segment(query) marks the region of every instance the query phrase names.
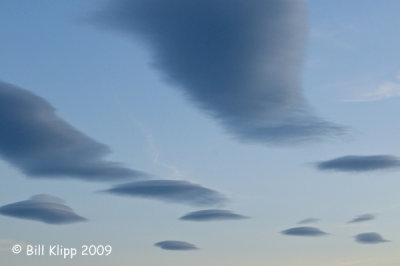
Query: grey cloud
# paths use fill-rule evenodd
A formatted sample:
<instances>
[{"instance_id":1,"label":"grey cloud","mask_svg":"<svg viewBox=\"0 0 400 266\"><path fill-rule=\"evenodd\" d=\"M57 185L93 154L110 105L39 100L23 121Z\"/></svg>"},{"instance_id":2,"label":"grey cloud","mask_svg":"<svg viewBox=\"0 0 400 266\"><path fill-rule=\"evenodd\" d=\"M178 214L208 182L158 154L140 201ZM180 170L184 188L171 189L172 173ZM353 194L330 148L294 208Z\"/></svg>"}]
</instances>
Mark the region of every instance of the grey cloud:
<instances>
[{"instance_id":1,"label":"grey cloud","mask_svg":"<svg viewBox=\"0 0 400 266\"><path fill-rule=\"evenodd\" d=\"M192 244L187 242L181 241L167 240L169 241L163 241L153 244L156 246L166 250L176 250L181 251L190 250L194 250L199 249L194 245Z\"/></svg>"},{"instance_id":2,"label":"grey cloud","mask_svg":"<svg viewBox=\"0 0 400 266\"><path fill-rule=\"evenodd\" d=\"M36 177L70 177L88 180L110 180L120 178L145 176L141 172L124 167L117 163L102 160L104 156L110 153L109 148L103 144L99 143L77 130L56 114L56 110L44 99L28 91L0 81L0 156L29 176Z\"/></svg>"},{"instance_id":3,"label":"grey cloud","mask_svg":"<svg viewBox=\"0 0 400 266\"><path fill-rule=\"evenodd\" d=\"M153 52L154 66L161 71L169 82L181 90L186 97L222 124L226 130L241 140L274 143L284 143L302 141L341 134L342 128L321 119L314 115L303 95L300 80L306 36L306 25L307 9L305 1L279 0L260 1L256 0L194 0L190 1L184 0L120 0L111 2L107 9L96 18L96 22L108 28L120 30L134 36L138 36L145 40Z\"/></svg>"},{"instance_id":4,"label":"grey cloud","mask_svg":"<svg viewBox=\"0 0 400 266\"><path fill-rule=\"evenodd\" d=\"M183 203L196 206L207 206L220 205L226 201L226 198L218 192L200 185L191 183L186 181L174 180L150 180L148 181L141 181L118 185L111 188L105 191L113 194L124 195L147 198L151 198L169 202Z\"/></svg>"},{"instance_id":5,"label":"grey cloud","mask_svg":"<svg viewBox=\"0 0 400 266\"><path fill-rule=\"evenodd\" d=\"M367 221L374 220L375 218L375 216L371 214L362 214L364 215L360 215L349 221L348 223L357 223Z\"/></svg>"},{"instance_id":6,"label":"grey cloud","mask_svg":"<svg viewBox=\"0 0 400 266\"><path fill-rule=\"evenodd\" d=\"M307 218L305 219L304 219L298 222L298 224L306 224L315 223L319 221L319 219L315 218Z\"/></svg>"},{"instance_id":7,"label":"grey cloud","mask_svg":"<svg viewBox=\"0 0 400 266\"><path fill-rule=\"evenodd\" d=\"M16 218L32 220L43 222L49 224L66 224L85 221L87 220L85 218L78 215L69 207L65 205L63 200L53 196L42 194L31 197L29 200L26 200L6 205L0 207L0 214L7 216L16 217Z\"/></svg>"},{"instance_id":8,"label":"grey cloud","mask_svg":"<svg viewBox=\"0 0 400 266\"><path fill-rule=\"evenodd\" d=\"M380 243L389 242L391 241L383 239L383 237L377 233L373 232L368 232L370 233L362 233L355 236L356 243L357 242L365 244L376 244Z\"/></svg>"},{"instance_id":9,"label":"grey cloud","mask_svg":"<svg viewBox=\"0 0 400 266\"><path fill-rule=\"evenodd\" d=\"M285 235L296 236L303 236L314 237L327 235L327 233L320 230L320 229L313 227L295 227L282 231L281 233Z\"/></svg>"},{"instance_id":10,"label":"grey cloud","mask_svg":"<svg viewBox=\"0 0 400 266\"><path fill-rule=\"evenodd\" d=\"M192 212L189 213L181 217L180 216L180 220L199 221L203 221L222 220L235 220L244 219L248 218L248 217L231 212L233 211L226 210L214 209L211 209L207 210L203 210Z\"/></svg>"},{"instance_id":11,"label":"grey cloud","mask_svg":"<svg viewBox=\"0 0 400 266\"><path fill-rule=\"evenodd\" d=\"M378 170L384 170L389 169L396 168L400 167L400 158L390 155L382 155L362 156L350 155L337 158L330 160L318 162L316 165L319 170L327 170L349 172L362 172Z\"/></svg>"}]
</instances>

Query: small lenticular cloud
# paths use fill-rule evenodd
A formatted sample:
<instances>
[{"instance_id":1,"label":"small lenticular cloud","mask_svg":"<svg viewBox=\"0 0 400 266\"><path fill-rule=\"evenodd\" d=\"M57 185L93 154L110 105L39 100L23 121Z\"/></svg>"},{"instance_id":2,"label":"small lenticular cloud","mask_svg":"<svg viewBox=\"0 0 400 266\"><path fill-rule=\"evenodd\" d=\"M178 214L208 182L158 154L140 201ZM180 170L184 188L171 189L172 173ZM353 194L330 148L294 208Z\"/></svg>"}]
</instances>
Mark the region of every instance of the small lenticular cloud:
<instances>
[{"instance_id":1,"label":"small lenticular cloud","mask_svg":"<svg viewBox=\"0 0 400 266\"><path fill-rule=\"evenodd\" d=\"M319 219L317 218L307 218L305 219L304 219L298 222L297 224L306 224L315 223L319 221Z\"/></svg>"},{"instance_id":2,"label":"small lenticular cloud","mask_svg":"<svg viewBox=\"0 0 400 266\"><path fill-rule=\"evenodd\" d=\"M399 168L400 170L400 158L390 155L381 155L363 156L349 155L325 161L317 162L316 165L317 169L322 170L326 170L346 172L365 172L377 170L386 170L390 169Z\"/></svg>"},{"instance_id":3,"label":"small lenticular cloud","mask_svg":"<svg viewBox=\"0 0 400 266\"><path fill-rule=\"evenodd\" d=\"M69 207L65 205L63 200L51 195L44 194L40 194L32 197L30 199L6 205L0 207L0 214L7 216L14 217L22 219L33 220L42 222L50 224L66 224L78 222L86 221L87 219L78 215Z\"/></svg>"},{"instance_id":4,"label":"small lenticular cloud","mask_svg":"<svg viewBox=\"0 0 400 266\"><path fill-rule=\"evenodd\" d=\"M196 246L190 243L182 241L168 240L167 241L163 241L153 244L156 246L162 248L160 249L170 250L183 251L194 250L198 249Z\"/></svg>"},{"instance_id":5,"label":"small lenticular cloud","mask_svg":"<svg viewBox=\"0 0 400 266\"><path fill-rule=\"evenodd\" d=\"M380 243L389 242L391 241L385 239L380 235L377 233L373 232L369 232L367 233L363 233L359 234L354 237L356 242L362 243L365 244L376 244Z\"/></svg>"},{"instance_id":6,"label":"small lenticular cloud","mask_svg":"<svg viewBox=\"0 0 400 266\"><path fill-rule=\"evenodd\" d=\"M211 209L207 210L203 210L192 212L189 213L181 217L180 216L180 220L196 221L207 221L226 220L237 220L244 219L248 218L248 217L234 213L234 212L227 210L214 209Z\"/></svg>"},{"instance_id":7,"label":"small lenticular cloud","mask_svg":"<svg viewBox=\"0 0 400 266\"><path fill-rule=\"evenodd\" d=\"M197 206L208 206L221 205L227 200L223 195L216 191L190 182L178 180L150 180L146 181L132 182L115 186L105 191L106 192L114 194L152 199L156 199L167 202L182 203Z\"/></svg>"},{"instance_id":8,"label":"small lenticular cloud","mask_svg":"<svg viewBox=\"0 0 400 266\"><path fill-rule=\"evenodd\" d=\"M281 234L292 236L299 236L312 237L316 237L320 236L329 235L325 232L324 232L317 228L313 227L295 227L282 231L281 230Z\"/></svg>"},{"instance_id":9,"label":"small lenticular cloud","mask_svg":"<svg viewBox=\"0 0 400 266\"><path fill-rule=\"evenodd\" d=\"M356 223L368 221L376 219L375 218L375 216L371 214L362 214L364 215L360 215L349 221L348 223Z\"/></svg>"}]
</instances>

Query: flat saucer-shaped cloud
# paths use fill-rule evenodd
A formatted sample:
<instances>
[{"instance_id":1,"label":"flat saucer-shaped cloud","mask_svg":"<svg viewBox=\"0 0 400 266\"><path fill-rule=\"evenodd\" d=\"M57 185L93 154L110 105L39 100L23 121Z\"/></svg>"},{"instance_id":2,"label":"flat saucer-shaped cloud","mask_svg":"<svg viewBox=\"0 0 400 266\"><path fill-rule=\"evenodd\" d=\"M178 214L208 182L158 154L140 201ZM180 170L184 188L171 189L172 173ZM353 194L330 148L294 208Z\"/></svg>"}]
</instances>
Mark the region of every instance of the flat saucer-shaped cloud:
<instances>
[{"instance_id":1,"label":"flat saucer-shaped cloud","mask_svg":"<svg viewBox=\"0 0 400 266\"><path fill-rule=\"evenodd\" d=\"M43 222L49 224L66 224L85 221L87 219L78 215L69 207L64 204L63 200L53 196L44 194L40 194L32 197L30 199L6 205L0 207L0 214L4 215L18 218L22 219L33 220Z\"/></svg>"},{"instance_id":2,"label":"flat saucer-shaped cloud","mask_svg":"<svg viewBox=\"0 0 400 266\"><path fill-rule=\"evenodd\" d=\"M375 244L387 242L391 242L390 241L383 238L380 234L373 232L369 232L367 233L362 233L355 236L355 241L360 243L367 244Z\"/></svg>"},{"instance_id":3,"label":"flat saucer-shaped cloud","mask_svg":"<svg viewBox=\"0 0 400 266\"><path fill-rule=\"evenodd\" d=\"M101 25L141 38L153 54L153 64L173 86L181 90L186 97L221 124L230 133L241 140L274 143L302 141L338 134L342 129L315 116L302 94L300 77L303 63L307 28L306 24L307 12L306 2L302 0L245 0L113 0L105 11L100 14L97 18Z\"/></svg>"},{"instance_id":4,"label":"flat saucer-shaped cloud","mask_svg":"<svg viewBox=\"0 0 400 266\"><path fill-rule=\"evenodd\" d=\"M281 233L285 235L296 236L301 236L314 237L327 235L327 233L320 230L320 229L313 227L295 227L282 231Z\"/></svg>"},{"instance_id":5,"label":"flat saucer-shaped cloud","mask_svg":"<svg viewBox=\"0 0 400 266\"><path fill-rule=\"evenodd\" d=\"M323 161L316 163L317 169L322 170L326 170L348 172L364 172L378 170L386 170L396 168L400 168L400 158L390 155L379 155L365 156L349 155L347 156L339 157L331 160Z\"/></svg>"},{"instance_id":6,"label":"flat saucer-shaped cloud","mask_svg":"<svg viewBox=\"0 0 400 266\"><path fill-rule=\"evenodd\" d=\"M153 244L156 246L166 250L174 250L181 251L194 250L198 249L196 246L190 243L182 241L169 240L167 241L163 241Z\"/></svg>"},{"instance_id":7,"label":"flat saucer-shaped cloud","mask_svg":"<svg viewBox=\"0 0 400 266\"><path fill-rule=\"evenodd\" d=\"M0 81L0 156L29 176L36 177L42 177L63 178L68 177L89 180L109 180L126 177L142 176L142 173L122 166L117 163L103 160L104 156L110 153L109 148L105 145L97 142L79 131L57 115L56 110L44 99L28 91Z\"/></svg>"},{"instance_id":8,"label":"flat saucer-shaped cloud","mask_svg":"<svg viewBox=\"0 0 400 266\"><path fill-rule=\"evenodd\" d=\"M362 214L364 215L360 215L349 221L348 223L357 223L361 222L370 221L375 219L375 216L371 214Z\"/></svg>"},{"instance_id":9,"label":"flat saucer-shaped cloud","mask_svg":"<svg viewBox=\"0 0 400 266\"><path fill-rule=\"evenodd\" d=\"M210 209L208 210L203 210L191 212L181 217L180 216L180 220L196 221L204 221L223 220L235 220L244 219L248 218L248 217L234 213L234 212L228 210L214 209Z\"/></svg>"},{"instance_id":10,"label":"flat saucer-shaped cloud","mask_svg":"<svg viewBox=\"0 0 400 266\"><path fill-rule=\"evenodd\" d=\"M319 219L317 218L307 218L305 219L304 219L298 222L297 224L306 224L315 223L319 221Z\"/></svg>"},{"instance_id":11,"label":"flat saucer-shaped cloud","mask_svg":"<svg viewBox=\"0 0 400 266\"><path fill-rule=\"evenodd\" d=\"M223 195L216 191L191 182L176 180L150 180L148 181L141 181L118 185L111 188L105 191L113 194L133 196L138 197L158 199L167 202L171 202L182 203L197 206L206 206L221 205L227 200Z\"/></svg>"}]
</instances>

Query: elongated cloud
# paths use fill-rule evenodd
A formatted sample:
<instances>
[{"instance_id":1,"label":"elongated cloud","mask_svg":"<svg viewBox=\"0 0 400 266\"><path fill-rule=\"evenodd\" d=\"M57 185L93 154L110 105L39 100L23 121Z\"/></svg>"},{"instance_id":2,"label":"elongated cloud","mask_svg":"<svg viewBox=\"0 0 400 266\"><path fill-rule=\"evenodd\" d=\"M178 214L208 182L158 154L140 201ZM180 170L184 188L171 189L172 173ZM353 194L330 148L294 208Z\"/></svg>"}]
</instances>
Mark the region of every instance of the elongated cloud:
<instances>
[{"instance_id":1,"label":"elongated cloud","mask_svg":"<svg viewBox=\"0 0 400 266\"><path fill-rule=\"evenodd\" d=\"M218 192L202 186L185 181L173 180L150 180L148 181L141 181L118 185L105 191L114 194L125 195L130 196L156 199L168 202L182 203L197 206L210 206L223 204L226 200L224 196Z\"/></svg>"},{"instance_id":2,"label":"elongated cloud","mask_svg":"<svg viewBox=\"0 0 400 266\"><path fill-rule=\"evenodd\" d=\"M400 74L398 75L397 75L395 80L387 81L384 82L377 86L377 89L364 94L354 99L350 100L345 100L348 102L367 102L378 101L392 98L400 96Z\"/></svg>"},{"instance_id":3,"label":"elongated cloud","mask_svg":"<svg viewBox=\"0 0 400 266\"><path fill-rule=\"evenodd\" d=\"M244 219L248 218L248 217L234 213L234 212L228 210L214 209L211 209L207 210L203 210L192 212L189 213L181 217L180 216L180 220L196 221L204 221L223 220L235 220Z\"/></svg>"},{"instance_id":4,"label":"elongated cloud","mask_svg":"<svg viewBox=\"0 0 400 266\"><path fill-rule=\"evenodd\" d=\"M375 218L375 216L371 214L362 214L364 215L360 215L349 221L348 223L356 223L368 221L376 219Z\"/></svg>"},{"instance_id":5,"label":"elongated cloud","mask_svg":"<svg viewBox=\"0 0 400 266\"><path fill-rule=\"evenodd\" d=\"M66 224L85 221L87 220L85 218L78 215L68 206L64 205L64 201L56 197L49 195L44 194L40 194L32 197L28 200L26 200L6 205L0 207L0 214L4 215L18 218L22 219L33 220L43 222L49 224Z\"/></svg>"},{"instance_id":6,"label":"elongated cloud","mask_svg":"<svg viewBox=\"0 0 400 266\"><path fill-rule=\"evenodd\" d=\"M390 241L385 239L380 235L378 233L372 232L368 232L370 233L362 233L355 236L355 241L360 243L367 244L375 244L387 242L391 242Z\"/></svg>"},{"instance_id":7,"label":"elongated cloud","mask_svg":"<svg viewBox=\"0 0 400 266\"><path fill-rule=\"evenodd\" d=\"M58 116L54 108L44 99L26 90L4 83L0 82L0 156L29 176L36 177L70 177L88 180L103 180L127 177L144 176L140 172L124 167L114 162L104 161L102 158L111 152L108 147L93 140L70 125L64 120Z\"/></svg>"},{"instance_id":8,"label":"elongated cloud","mask_svg":"<svg viewBox=\"0 0 400 266\"><path fill-rule=\"evenodd\" d=\"M169 240L167 241L163 241L153 244L156 246L166 250L174 250L181 251L194 250L198 249L196 246L190 243L182 241Z\"/></svg>"},{"instance_id":9,"label":"elongated cloud","mask_svg":"<svg viewBox=\"0 0 400 266\"><path fill-rule=\"evenodd\" d=\"M304 219L298 222L298 224L306 224L315 223L319 221L319 219L315 218L307 218L305 219Z\"/></svg>"},{"instance_id":10,"label":"elongated cloud","mask_svg":"<svg viewBox=\"0 0 400 266\"><path fill-rule=\"evenodd\" d=\"M295 227L282 231L281 233L285 235L296 236L301 236L314 237L327 235L327 233L320 230L320 229L313 227Z\"/></svg>"},{"instance_id":11,"label":"elongated cloud","mask_svg":"<svg viewBox=\"0 0 400 266\"><path fill-rule=\"evenodd\" d=\"M347 172L362 172L378 170L384 170L396 168L400 168L400 158L390 155L380 155L364 156L348 155L350 156L345 156L326 161L318 162L316 165L319 170L327 170Z\"/></svg>"},{"instance_id":12,"label":"elongated cloud","mask_svg":"<svg viewBox=\"0 0 400 266\"><path fill-rule=\"evenodd\" d=\"M123 31L134 36L140 37L146 42L153 53L154 66L162 72L168 81L181 90L185 96L222 124L227 131L242 140L279 143L283 142L302 141L339 133L342 129L314 116L302 94L300 76L302 67L306 36L306 24L307 10L305 1L279 0L262 1L258 0L167 0L120 0L110 2L108 9L96 18L106 27Z\"/></svg>"}]
</instances>

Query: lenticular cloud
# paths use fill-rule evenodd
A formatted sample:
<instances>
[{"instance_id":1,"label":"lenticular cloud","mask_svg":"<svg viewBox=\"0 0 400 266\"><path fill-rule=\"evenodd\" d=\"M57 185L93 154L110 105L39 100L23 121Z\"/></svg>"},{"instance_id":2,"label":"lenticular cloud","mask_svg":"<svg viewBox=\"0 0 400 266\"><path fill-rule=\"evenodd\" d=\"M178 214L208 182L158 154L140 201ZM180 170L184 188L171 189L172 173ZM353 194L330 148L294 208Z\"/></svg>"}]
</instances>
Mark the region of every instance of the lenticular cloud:
<instances>
[{"instance_id":1,"label":"lenticular cloud","mask_svg":"<svg viewBox=\"0 0 400 266\"><path fill-rule=\"evenodd\" d=\"M307 10L305 1L279 0L262 1L258 0L135 0L110 1L109 7L99 16L100 23L106 27L123 31L145 41L152 52L154 64L172 84L181 90L190 100L217 120L227 131L241 140L279 143L308 140L339 133L341 128L315 116L302 95L300 76L302 67L306 36L306 24Z\"/></svg>"}]
</instances>

